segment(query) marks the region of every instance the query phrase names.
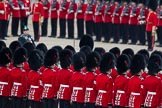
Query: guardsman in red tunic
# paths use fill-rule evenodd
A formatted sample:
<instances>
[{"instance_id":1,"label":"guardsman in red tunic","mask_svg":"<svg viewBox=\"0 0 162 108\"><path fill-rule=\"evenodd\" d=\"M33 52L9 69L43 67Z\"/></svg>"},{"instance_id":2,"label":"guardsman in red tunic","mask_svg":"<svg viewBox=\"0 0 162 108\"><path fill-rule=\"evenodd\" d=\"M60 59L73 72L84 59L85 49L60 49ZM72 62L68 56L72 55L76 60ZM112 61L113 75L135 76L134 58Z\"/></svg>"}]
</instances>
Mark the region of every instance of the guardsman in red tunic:
<instances>
[{"instance_id":1,"label":"guardsman in red tunic","mask_svg":"<svg viewBox=\"0 0 162 108\"><path fill-rule=\"evenodd\" d=\"M71 95L70 86L69 87L71 77L73 73L72 70L69 69L70 66L72 61L72 54L70 50L66 49L62 51L61 50L59 57L60 55L60 63L62 70L61 68L58 72L58 78L59 88L57 97L59 100L59 104L60 108L70 108L71 105L70 104Z\"/></svg>"},{"instance_id":2,"label":"guardsman in red tunic","mask_svg":"<svg viewBox=\"0 0 162 108\"><path fill-rule=\"evenodd\" d=\"M158 47L162 47L162 36L161 38L162 32L162 1L160 0L160 5L157 13L158 15L158 22L157 27L158 27L157 31L157 35L159 43Z\"/></svg>"},{"instance_id":3,"label":"guardsman in red tunic","mask_svg":"<svg viewBox=\"0 0 162 108\"><path fill-rule=\"evenodd\" d=\"M68 33L68 37L69 39L73 39L74 37L74 23L75 13L77 9L77 3L76 5L75 0L70 0L70 3L68 9L67 15L67 19Z\"/></svg>"},{"instance_id":4,"label":"guardsman in red tunic","mask_svg":"<svg viewBox=\"0 0 162 108\"><path fill-rule=\"evenodd\" d=\"M31 69L28 75L28 82L29 92L28 97L31 108L40 108L41 105L40 102L42 94L43 84L42 86L41 74L39 70L42 65L43 65L43 61L42 56L40 52L41 51L35 50L30 54L30 55L28 60L30 68Z\"/></svg>"},{"instance_id":5,"label":"guardsman in red tunic","mask_svg":"<svg viewBox=\"0 0 162 108\"><path fill-rule=\"evenodd\" d=\"M42 95L43 103L43 107L41 108L50 108L54 107L57 108L57 106L54 106L54 103L57 97L57 93L59 86L58 81L58 77L57 72L54 68L58 60L58 51L55 49L52 49L48 50L44 58L44 66L47 68L43 71L42 76L43 90Z\"/></svg>"},{"instance_id":6,"label":"guardsman in red tunic","mask_svg":"<svg viewBox=\"0 0 162 108\"><path fill-rule=\"evenodd\" d=\"M95 8L94 19L95 29L96 41L101 41L102 33L102 28L103 18L104 10L103 5L101 0L97 0L96 9Z\"/></svg>"},{"instance_id":7,"label":"guardsman in red tunic","mask_svg":"<svg viewBox=\"0 0 162 108\"><path fill-rule=\"evenodd\" d=\"M146 19L148 14L148 10L145 5L146 3L147 2L143 0L139 0L138 8L139 10L139 14L137 20L138 18L138 38L140 43L138 44L141 45L145 45L146 43L146 37L145 33L146 23Z\"/></svg>"},{"instance_id":8,"label":"guardsman in red tunic","mask_svg":"<svg viewBox=\"0 0 162 108\"><path fill-rule=\"evenodd\" d=\"M157 25L158 21L156 12L155 11L157 7L157 1L156 0L154 1L150 1L148 5L149 11L149 13L147 17L146 24L147 39L148 43L148 50L151 51L154 49L155 38L156 34Z\"/></svg>"},{"instance_id":9,"label":"guardsman in red tunic","mask_svg":"<svg viewBox=\"0 0 162 108\"><path fill-rule=\"evenodd\" d=\"M79 0L79 2L77 6L76 18L77 20L77 38L80 39L84 34L84 16L86 8L86 6L83 1L84 0Z\"/></svg>"},{"instance_id":10,"label":"guardsman in red tunic","mask_svg":"<svg viewBox=\"0 0 162 108\"><path fill-rule=\"evenodd\" d=\"M118 75L115 80L114 83L114 95L113 99L114 103L114 106L118 108L128 107L128 102L129 98L128 91L128 83L129 79L126 74L127 74L127 72L130 66L130 60L128 56L124 54L123 54L119 56L117 60L117 64L116 68L117 66Z\"/></svg>"},{"instance_id":11,"label":"guardsman in red tunic","mask_svg":"<svg viewBox=\"0 0 162 108\"><path fill-rule=\"evenodd\" d=\"M111 76L110 77L111 67L109 64L109 62L111 62L109 53L105 53L107 54L104 54L100 63L100 69L101 73L96 77L96 82L95 80L96 88L97 92L96 103L97 108L107 108L112 107L113 103L113 80Z\"/></svg>"},{"instance_id":12,"label":"guardsman in red tunic","mask_svg":"<svg viewBox=\"0 0 162 108\"><path fill-rule=\"evenodd\" d=\"M74 71L70 81L70 88L72 95L71 93L71 98L72 108L83 108L84 106L85 89L84 84L84 76L81 71L82 71L83 68L85 64L84 54L81 52L79 52L75 54L74 55L72 59L72 60L74 67Z\"/></svg>"},{"instance_id":13,"label":"guardsman in red tunic","mask_svg":"<svg viewBox=\"0 0 162 108\"><path fill-rule=\"evenodd\" d=\"M94 16L93 18L95 10L95 6L93 4L93 0L88 0L87 2L86 9L84 17L86 29L86 34L90 35L91 37L93 34L93 22Z\"/></svg>"},{"instance_id":14,"label":"guardsman in red tunic","mask_svg":"<svg viewBox=\"0 0 162 108\"><path fill-rule=\"evenodd\" d=\"M11 34L14 36L18 36L18 35L19 21L21 16L20 11L20 7L17 0L12 0L11 13L12 11L12 19L11 30Z\"/></svg>"},{"instance_id":15,"label":"guardsman in red tunic","mask_svg":"<svg viewBox=\"0 0 162 108\"><path fill-rule=\"evenodd\" d=\"M59 2L56 0L51 0L51 11L50 15L51 21L51 33L49 37L56 37L57 35L57 31L58 25L57 27L58 14L59 6Z\"/></svg>"},{"instance_id":16,"label":"guardsman in red tunic","mask_svg":"<svg viewBox=\"0 0 162 108\"><path fill-rule=\"evenodd\" d=\"M131 44L136 44L138 40L137 39L138 31L138 27L137 26L138 22L137 18L139 13L139 8L137 8L137 1L135 0L133 1L132 2L130 11L129 20L129 35L131 40Z\"/></svg>"},{"instance_id":17,"label":"guardsman in red tunic","mask_svg":"<svg viewBox=\"0 0 162 108\"><path fill-rule=\"evenodd\" d=\"M30 4L30 0L18 0L18 2L20 7L20 11L21 17L20 19L21 23L20 21L21 29L21 35L23 33L23 29L25 25L28 26L28 18L30 14L31 9Z\"/></svg>"},{"instance_id":18,"label":"guardsman in red tunic","mask_svg":"<svg viewBox=\"0 0 162 108\"><path fill-rule=\"evenodd\" d=\"M10 8L8 2L6 0L2 0L0 3L0 39L5 39L5 38L7 35L7 22L9 18L10 10Z\"/></svg>"},{"instance_id":19,"label":"guardsman in red tunic","mask_svg":"<svg viewBox=\"0 0 162 108\"><path fill-rule=\"evenodd\" d=\"M47 36L48 24L49 12L50 6L50 2L47 0L42 0L43 7L44 11L44 18L41 28L41 36Z\"/></svg>"},{"instance_id":20,"label":"guardsman in red tunic","mask_svg":"<svg viewBox=\"0 0 162 108\"><path fill-rule=\"evenodd\" d=\"M41 4L40 0L35 0L35 3L33 3L32 8L32 16L33 14L32 19L33 23L34 35L34 41L39 41L40 37L40 29L39 29L41 24L43 23L44 15L44 11L42 3Z\"/></svg>"},{"instance_id":21,"label":"guardsman in red tunic","mask_svg":"<svg viewBox=\"0 0 162 108\"><path fill-rule=\"evenodd\" d=\"M23 69L23 65L26 60L26 58L27 54L25 49L23 48L18 48L15 52L14 54L13 61L14 66L11 71L11 95L10 93L11 99L11 108L16 108L25 106L24 105L24 99L27 98L27 76L25 70Z\"/></svg>"},{"instance_id":22,"label":"guardsman in red tunic","mask_svg":"<svg viewBox=\"0 0 162 108\"><path fill-rule=\"evenodd\" d=\"M145 68L145 59L143 55L142 54L138 54L134 56L130 67L130 71L132 75L130 79L129 78L128 87L128 93L129 97L128 106L131 108L141 108L141 105L145 104L143 102L143 101L145 97L142 96L143 92L142 94L143 90L143 82L144 78L140 75L142 75L142 72Z\"/></svg>"},{"instance_id":23,"label":"guardsman in red tunic","mask_svg":"<svg viewBox=\"0 0 162 108\"><path fill-rule=\"evenodd\" d=\"M121 1L120 0L116 0L114 4L112 17L113 31L113 43L118 43L120 38L120 21L121 7Z\"/></svg>"},{"instance_id":24,"label":"guardsman in red tunic","mask_svg":"<svg viewBox=\"0 0 162 108\"><path fill-rule=\"evenodd\" d=\"M144 88L143 93L143 97L145 97L144 102L144 107L151 108L156 108L160 107L161 96L162 90L161 92L162 87L162 83L160 77L157 76L158 72L162 69L161 68L157 63L150 61L149 60L148 67L148 74L149 74L146 78L143 83L144 87L143 85Z\"/></svg>"},{"instance_id":25,"label":"guardsman in red tunic","mask_svg":"<svg viewBox=\"0 0 162 108\"><path fill-rule=\"evenodd\" d=\"M112 21L113 7L113 2L110 2L110 0L107 0L105 6L104 5L104 10L103 23L104 21L103 25L104 23L103 28L104 42L109 42L111 38L112 32Z\"/></svg>"},{"instance_id":26,"label":"guardsman in red tunic","mask_svg":"<svg viewBox=\"0 0 162 108\"><path fill-rule=\"evenodd\" d=\"M60 34L59 38L65 38L66 34L66 17L69 5L70 4L66 1L68 0L62 0L60 3L59 16L59 22L60 30Z\"/></svg>"},{"instance_id":27,"label":"guardsman in red tunic","mask_svg":"<svg viewBox=\"0 0 162 108\"><path fill-rule=\"evenodd\" d=\"M11 70L9 69L10 61L11 63L12 54L9 48L5 48L1 50L0 53L0 66L1 64L0 69L0 99L1 105L0 103L0 108L6 108L8 105L11 88L10 85L10 72Z\"/></svg>"},{"instance_id":28,"label":"guardsman in red tunic","mask_svg":"<svg viewBox=\"0 0 162 108\"><path fill-rule=\"evenodd\" d=\"M123 44L127 44L128 42L128 32L129 26L128 26L130 11L129 0L123 0L123 4L122 8L121 6L122 10L120 17L120 23L121 27L120 25L121 29L119 30L121 30L121 34L122 42Z\"/></svg>"}]
</instances>

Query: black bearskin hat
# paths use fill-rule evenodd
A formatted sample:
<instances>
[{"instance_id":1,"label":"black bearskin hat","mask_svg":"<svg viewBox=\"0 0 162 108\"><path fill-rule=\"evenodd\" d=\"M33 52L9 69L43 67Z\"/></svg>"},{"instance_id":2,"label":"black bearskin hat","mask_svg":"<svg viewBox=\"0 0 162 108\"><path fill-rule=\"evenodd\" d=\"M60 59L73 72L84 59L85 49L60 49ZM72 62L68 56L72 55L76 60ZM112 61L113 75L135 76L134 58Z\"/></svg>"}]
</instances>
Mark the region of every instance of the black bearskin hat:
<instances>
[{"instance_id":1,"label":"black bearskin hat","mask_svg":"<svg viewBox=\"0 0 162 108\"><path fill-rule=\"evenodd\" d=\"M154 54L150 56L149 61L149 62L153 62L157 63L161 68L162 66L162 60L161 56L158 55L158 54Z\"/></svg>"},{"instance_id":2,"label":"black bearskin hat","mask_svg":"<svg viewBox=\"0 0 162 108\"><path fill-rule=\"evenodd\" d=\"M47 67L51 66L58 62L59 56L58 51L55 49L49 49L46 54L44 60L44 66Z\"/></svg>"},{"instance_id":3,"label":"black bearskin hat","mask_svg":"<svg viewBox=\"0 0 162 108\"><path fill-rule=\"evenodd\" d=\"M63 49L61 46L57 45L58 46L53 46L52 49L56 49L58 51L59 55L60 53Z\"/></svg>"},{"instance_id":4,"label":"black bearskin hat","mask_svg":"<svg viewBox=\"0 0 162 108\"><path fill-rule=\"evenodd\" d=\"M17 49L21 47L21 43L18 41L14 41L10 43L9 47L12 52L13 55Z\"/></svg>"},{"instance_id":5,"label":"black bearskin hat","mask_svg":"<svg viewBox=\"0 0 162 108\"><path fill-rule=\"evenodd\" d=\"M138 3L142 3L140 4L146 5L146 0L138 0Z\"/></svg>"},{"instance_id":6,"label":"black bearskin hat","mask_svg":"<svg viewBox=\"0 0 162 108\"><path fill-rule=\"evenodd\" d=\"M36 47L36 49L40 50L41 54L42 52L43 58L48 50L47 46L43 43L39 43Z\"/></svg>"},{"instance_id":7,"label":"black bearskin hat","mask_svg":"<svg viewBox=\"0 0 162 108\"><path fill-rule=\"evenodd\" d=\"M84 53L80 52L78 52L75 54L74 55L72 59L72 61L74 68L75 71L81 71L81 70L85 65L85 57Z\"/></svg>"},{"instance_id":8,"label":"black bearskin hat","mask_svg":"<svg viewBox=\"0 0 162 108\"><path fill-rule=\"evenodd\" d=\"M9 63L11 62L12 56L11 50L8 48L3 48L0 52L0 66L4 66Z\"/></svg>"},{"instance_id":9,"label":"black bearskin hat","mask_svg":"<svg viewBox=\"0 0 162 108\"><path fill-rule=\"evenodd\" d=\"M119 48L117 47L115 47L111 49L110 48L109 52L113 53L116 58L116 59L120 56L120 52L121 52Z\"/></svg>"},{"instance_id":10,"label":"black bearskin hat","mask_svg":"<svg viewBox=\"0 0 162 108\"><path fill-rule=\"evenodd\" d=\"M154 11L156 11L158 5L157 0L149 0L148 7L150 9Z\"/></svg>"},{"instance_id":11,"label":"black bearskin hat","mask_svg":"<svg viewBox=\"0 0 162 108\"><path fill-rule=\"evenodd\" d=\"M91 36L87 35L83 35L79 43L79 46L80 48L84 46L89 46L91 49L92 50L94 46L94 42Z\"/></svg>"},{"instance_id":12,"label":"black bearskin hat","mask_svg":"<svg viewBox=\"0 0 162 108\"><path fill-rule=\"evenodd\" d=\"M13 62L14 66L18 65L26 61L27 53L26 49L24 48L18 48L15 52L13 58Z\"/></svg>"},{"instance_id":13,"label":"black bearskin hat","mask_svg":"<svg viewBox=\"0 0 162 108\"><path fill-rule=\"evenodd\" d=\"M99 61L98 56L97 54L99 54L95 52L91 52L87 57L86 62L86 67L87 71L93 71L91 70L99 65Z\"/></svg>"},{"instance_id":14,"label":"black bearskin hat","mask_svg":"<svg viewBox=\"0 0 162 108\"><path fill-rule=\"evenodd\" d=\"M116 65L118 73L118 74L122 74L126 72L130 67L130 59L127 55L123 54L119 56L117 60L117 65Z\"/></svg>"},{"instance_id":15,"label":"black bearskin hat","mask_svg":"<svg viewBox=\"0 0 162 108\"><path fill-rule=\"evenodd\" d=\"M69 49L72 53L73 54L77 53L76 52L74 47L70 45L68 45L63 49Z\"/></svg>"},{"instance_id":16,"label":"black bearskin hat","mask_svg":"<svg viewBox=\"0 0 162 108\"><path fill-rule=\"evenodd\" d=\"M100 71L105 74L106 74L106 72L115 67L115 59L116 59L113 53L109 52L107 53L105 53L102 58L100 65Z\"/></svg>"},{"instance_id":17,"label":"black bearskin hat","mask_svg":"<svg viewBox=\"0 0 162 108\"><path fill-rule=\"evenodd\" d=\"M2 48L6 48L6 43L4 41L0 40L0 51Z\"/></svg>"},{"instance_id":18,"label":"black bearskin hat","mask_svg":"<svg viewBox=\"0 0 162 108\"><path fill-rule=\"evenodd\" d=\"M154 75L160 71L162 70L161 68L157 63L153 62L149 62L147 67L148 69L148 74L150 75Z\"/></svg>"},{"instance_id":19,"label":"black bearskin hat","mask_svg":"<svg viewBox=\"0 0 162 108\"><path fill-rule=\"evenodd\" d=\"M130 68L131 71L130 71L132 75L135 75L139 73L140 71L145 69L145 59L143 55L141 54L137 54L133 57Z\"/></svg>"},{"instance_id":20,"label":"black bearskin hat","mask_svg":"<svg viewBox=\"0 0 162 108\"><path fill-rule=\"evenodd\" d=\"M138 51L137 54L142 54L144 56L146 64L144 65L147 65L148 61L150 56L148 50L144 49L142 49Z\"/></svg>"},{"instance_id":21,"label":"black bearskin hat","mask_svg":"<svg viewBox=\"0 0 162 108\"><path fill-rule=\"evenodd\" d=\"M38 71L38 70L43 64L43 57L40 51L36 49L32 51L30 55L28 60L29 66L32 70Z\"/></svg>"},{"instance_id":22,"label":"black bearskin hat","mask_svg":"<svg viewBox=\"0 0 162 108\"><path fill-rule=\"evenodd\" d=\"M130 59L131 61L134 55L134 53L133 49L129 48L127 48L123 50L122 53L123 54L127 55Z\"/></svg>"},{"instance_id":23,"label":"black bearskin hat","mask_svg":"<svg viewBox=\"0 0 162 108\"><path fill-rule=\"evenodd\" d=\"M65 49L61 51L59 56L60 58L60 63L61 67L65 69L69 67L71 65L72 59L72 55L73 55L71 51L69 49Z\"/></svg>"},{"instance_id":24,"label":"black bearskin hat","mask_svg":"<svg viewBox=\"0 0 162 108\"><path fill-rule=\"evenodd\" d=\"M94 50L94 51L99 53L101 57L106 53L105 49L101 47L96 47Z\"/></svg>"},{"instance_id":25,"label":"black bearskin hat","mask_svg":"<svg viewBox=\"0 0 162 108\"><path fill-rule=\"evenodd\" d=\"M35 48L35 47L32 43L28 42L26 43L22 46L26 49L27 53L28 58L29 57L31 53Z\"/></svg>"},{"instance_id":26,"label":"black bearskin hat","mask_svg":"<svg viewBox=\"0 0 162 108\"><path fill-rule=\"evenodd\" d=\"M86 57L92 52L91 48L88 46L84 46L80 48L80 52L83 52L84 53Z\"/></svg>"}]
</instances>

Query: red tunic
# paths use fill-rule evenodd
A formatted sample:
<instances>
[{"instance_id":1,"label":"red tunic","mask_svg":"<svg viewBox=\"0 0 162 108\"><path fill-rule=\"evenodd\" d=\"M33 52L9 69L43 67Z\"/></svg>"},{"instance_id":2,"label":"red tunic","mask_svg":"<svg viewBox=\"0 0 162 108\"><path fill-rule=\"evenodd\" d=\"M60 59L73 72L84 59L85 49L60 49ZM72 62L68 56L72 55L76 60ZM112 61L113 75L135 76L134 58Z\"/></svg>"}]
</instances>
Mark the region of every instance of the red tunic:
<instances>
[{"instance_id":1,"label":"red tunic","mask_svg":"<svg viewBox=\"0 0 162 108\"><path fill-rule=\"evenodd\" d=\"M141 108L142 103L143 104L142 100L144 100L141 98L145 98L140 95L144 93L142 93L143 91L143 81L144 79L140 76L132 76L129 81L128 84L128 89L129 99L128 106L132 108Z\"/></svg>"},{"instance_id":2,"label":"red tunic","mask_svg":"<svg viewBox=\"0 0 162 108\"><path fill-rule=\"evenodd\" d=\"M96 89L98 93L96 99L96 105L99 106L106 107L109 105L107 104L112 104L113 89L113 81L110 75L106 75L101 73L101 74L96 77Z\"/></svg>"},{"instance_id":3,"label":"red tunic","mask_svg":"<svg viewBox=\"0 0 162 108\"><path fill-rule=\"evenodd\" d=\"M10 89L11 91L10 84L10 70L8 68L4 67L0 67L0 96L10 96Z\"/></svg>"},{"instance_id":4,"label":"red tunic","mask_svg":"<svg viewBox=\"0 0 162 108\"><path fill-rule=\"evenodd\" d=\"M110 74L111 78L112 77L114 83L116 77L118 76L118 73L116 69L114 68L112 68L112 70Z\"/></svg>"},{"instance_id":5,"label":"red tunic","mask_svg":"<svg viewBox=\"0 0 162 108\"><path fill-rule=\"evenodd\" d=\"M114 6L112 18L112 23L115 24L120 24L120 17L122 10L121 6L115 5Z\"/></svg>"},{"instance_id":6,"label":"red tunic","mask_svg":"<svg viewBox=\"0 0 162 108\"><path fill-rule=\"evenodd\" d=\"M32 18L33 22L39 22L40 18L40 17L44 16L44 12L42 3L40 2L36 2L38 3L34 3L32 6L32 13L33 17Z\"/></svg>"},{"instance_id":7,"label":"red tunic","mask_svg":"<svg viewBox=\"0 0 162 108\"><path fill-rule=\"evenodd\" d=\"M56 1L56 2L53 0L51 2L51 16L50 14L51 18L58 18L59 3Z\"/></svg>"},{"instance_id":8,"label":"red tunic","mask_svg":"<svg viewBox=\"0 0 162 108\"><path fill-rule=\"evenodd\" d=\"M139 14L140 8L134 7L132 7L130 11L129 22L130 25L137 25L138 24L138 20L137 19Z\"/></svg>"},{"instance_id":9,"label":"red tunic","mask_svg":"<svg viewBox=\"0 0 162 108\"><path fill-rule=\"evenodd\" d=\"M87 4L86 6L86 10L84 16L84 20L87 21L93 21L93 17L95 12L95 5L91 5Z\"/></svg>"},{"instance_id":10,"label":"red tunic","mask_svg":"<svg viewBox=\"0 0 162 108\"><path fill-rule=\"evenodd\" d=\"M44 14L44 18L48 18L49 16L50 3L50 2L45 3L47 4L41 3L43 4Z\"/></svg>"},{"instance_id":11,"label":"red tunic","mask_svg":"<svg viewBox=\"0 0 162 108\"><path fill-rule=\"evenodd\" d=\"M60 87L58 93L57 97L58 95L58 99L66 100L70 100L71 96L71 92L69 86L70 80L72 75L72 71L69 69L62 69L58 71L58 82Z\"/></svg>"},{"instance_id":12,"label":"red tunic","mask_svg":"<svg viewBox=\"0 0 162 108\"><path fill-rule=\"evenodd\" d=\"M60 6L59 13L59 18L66 19L67 11L69 6L69 2L64 2L60 3L60 4L59 8Z\"/></svg>"},{"instance_id":13,"label":"red tunic","mask_svg":"<svg viewBox=\"0 0 162 108\"><path fill-rule=\"evenodd\" d=\"M161 92L162 88L162 83L160 77L148 75L144 81L144 90L143 97L145 97L145 99L144 103L145 107L147 107L156 108L160 106L161 96L162 90Z\"/></svg>"},{"instance_id":14,"label":"red tunic","mask_svg":"<svg viewBox=\"0 0 162 108\"><path fill-rule=\"evenodd\" d=\"M106 5L104 6L105 10L104 8L105 12L104 13L104 18L103 19L105 23L107 23L112 22L112 18L113 10L113 5L108 6L110 5Z\"/></svg>"},{"instance_id":15,"label":"red tunic","mask_svg":"<svg viewBox=\"0 0 162 108\"><path fill-rule=\"evenodd\" d=\"M128 104L129 96L127 90L128 92L128 84L129 78L125 75L118 75L115 80L114 83L114 105L116 106L120 106L124 107L128 106Z\"/></svg>"},{"instance_id":16,"label":"red tunic","mask_svg":"<svg viewBox=\"0 0 162 108\"><path fill-rule=\"evenodd\" d=\"M42 94L42 88L43 90L42 85L41 77L40 73L35 71L31 70L28 75L28 82L29 88L30 86L28 98L29 100L40 101Z\"/></svg>"},{"instance_id":17,"label":"red tunic","mask_svg":"<svg viewBox=\"0 0 162 108\"><path fill-rule=\"evenodd\" d=\"M162 82L162 72L159 72L158 75L161 79ZM162 106L162 92L161 90L161 95L160 106Z\"/></svg>"},{"instance_id":18,"label":"red tunic","mask_svg":"<svg viewBox=\"0 0 162 108\"><path fill-rule=\"evenodd\" d=\"M120 17L120 23L123 24L128 24L129 20L130 11L130 7L128 6L124 6L123 5L122 10Z\"/></svg>"},{"instance_id":19,"label":"red tunic","mask_svg":"<svg viewBox=\"0 0 162 108\"><path fill-rule=\"evenodd\" d=\"M27 76L25 70L22 68L18 68L16 67L12 69L11 72L11 83L12 87L11 92L11 96L13 96L21 98L27 95L26 92L27 94Z\"/></svg>"},{"instance_id":20,"label":"red tunic","mask_svg":"<svg viewBox=\"0 0 162 108\"><path fill-rule=\"evenodd\" d=\"M8 2L3 3L5 2L0 2L0 20L8 20L9 19L8 14L10 14L10 8Z\"/></svg>"},{"instance_id":21,"label":"red tunic","mask_svg":"<svg viewBox=\"0 0 162 108\"><path fill-rule=\"evenodd\" d=\"M146 19L148 15L148 9L146 8L140 8L139 6L139 12L138 19L138 23L139 25L143 24L141 25L146 24Z\"/></svg>"},{"instance_id":22,"label":"red tunic","mask_svg":"<svg viewBox=\"0 0 162 108\"><path fill-rule=\"evenodd\" d=\"M70 88L72 92L71 99L72 102L75 102L84 103L85 90L84 83L84 75L82 73L78 72L74 72L71 78L70 83Z\"/></svg>"},{"instance_id":23,"label":"red tunic","mask_svg":"<svg viewBox=\"0 0 162 108\"><path fill-rule=\"evenodd\" d=\"M21 16L20 12L20 8L17 0L13 0L13 4L12 8L11 12L12 10L12 17L16 18L20 18Z\"/></svg>"},{"instance_id":24,"label":"red tunic","mask_svg":"<svg viewBox=\"0 0 162 108\"><path fill-rule=\"evenodd\" d=\"M152 27L155 26L157 26L158 19L157 18L157 14L154 12L150 12L148 15L146 22L146 31L150 31L148 32L152 31Z\"/></svg>"},{"instance_id":25,"label":"red tunic","mask_svg":"<svg viewBox=\"0 0 162 108\"><path fill-rule=\"evenodd\" d=\"M79 3L77 7L77 11L76 18L79 19L84 19L84 15L86 10L86 5L85 4L81 4Z\"/></svg>"},{"instance_id":26,"label":"red tunic","mask_svg":"<svg viewBox=\"0 0 162 108\"><path fill-rule=\"evenodd\" d=\"M75 13L77 9L77 4L75 3L70 3L69 6L68 10L67 19L74 19L75 17Z\"/></svg>"},{"instance_id":27,"label":"red tunic","mask_svg":"<svg viewBox=\"0 0 162 108\"><path fill-rule=\"evenodd\" d=\"M20 9L21 14L21 17L28 17L30 13L31 8L30 5L30 0L21 0L23 4L24 5L20 8L21 10Z\"/></svg>"},{"instance_id":28,"label":"red tunic","mask_svg":"<svg viewBox=\"0 0 162 108\"><path fill-rule=\"evenodd\" d=\"M103 8L102 4L98 5L96 5L96 7L94 17L94 22L97 23L103 22L103 18L102 17L104 14L104 6ZM101 5L101 6L100 7L100 5Z\"/></svg>"},{"instance_id":29,"label":"red tunic","mask_svg":"<svg viewBox=\"0 0 162 108\"><path fill-rule=\"evenodd\" d=\"M96 99L97 92L95 88L95 86L96 82L95 84L96 80L95 82L96 74L92 72L87 72L85 75L84 80L84 84L86 89L85 90L85 98L84 102L87 103L95 103Z\"/></svg>"},{"instance_id":30,"label":"red tunic","mask_svg":"<svg viewBox=\"0 0 162 108\"><path fill-rule=\"evenodd\" d=\"M42 79L43 87L42 98L52 99L53 98L56 96L57 96L57 92L59 87L57 76L57 72L53 69L46 68L42 74Z\"/></svg>"}]
</instances>

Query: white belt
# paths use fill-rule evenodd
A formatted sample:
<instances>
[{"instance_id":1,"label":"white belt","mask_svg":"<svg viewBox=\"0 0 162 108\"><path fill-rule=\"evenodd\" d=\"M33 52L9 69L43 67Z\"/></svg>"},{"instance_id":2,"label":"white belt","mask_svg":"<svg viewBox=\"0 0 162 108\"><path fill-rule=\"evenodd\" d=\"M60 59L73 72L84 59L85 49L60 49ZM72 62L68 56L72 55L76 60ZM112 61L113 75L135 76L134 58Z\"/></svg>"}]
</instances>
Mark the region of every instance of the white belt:
<instances>
[{"instance_id":1,"label":"white belt","mask_svg":"<svg viewBox=\"0 0 162 108\"><path fill-rule=\"evenodd\" d=\"M38 86L31 85L30 88L35 88L35 89L40 87Z\"/></svg>"},{"instance_id":2,"label":"white belt","mask_svg":"<svg viewBox=\"0 0 162 108\"><path fill-rule=\"evenodd\" d=\"M155 95L156 95L156 92L149 92L148 90L147 94L150 95L148 94Z\"/></svg>"},{"instance_id":3,"label":"white belt","mask_svg":"<svg viewBox=\"0 0 162 108\"><path fill-rule=\"evenodd\" d=\"M93 88L86 88L86 90L90 90L89 91L93 90Z\"/></svg>"},{"instance_id":4,"label":"white belt","mask_svg":"<svg viewBox=\"0 0 162 108\"><path fill-rule=\"evenodd\" d=\"M45 87L52 87L52 84L44 84Z\"/></svg>"},{"instance_id":5,"label":"white belt","mask_svg":"<svg viewBox=\"0 0 162 108\"><path fill-rule=\"evenodd\" d=\"M73 87L73 90L83 90L83 88L81 87Z\"/></svg>"},{"instance_id":6,"label":"white belt","mask_svg":"<svg viewBox=\"0 0 162 108\"><path fill-rule=\"evenodd\" d=\"M139 96L141 94L139 93L131 92L131 95Z\"/></svg>"},{"instance_id":7,"label":"white belt","mask_svg":"<svg viewBox=\"0 0 162 108\"><path fill-rule=\"evenodd\" d=\"M21 86L23 84L21 83L14 82L13 86L14 85Z\"/></svg>"},{"instance_id":8,"label":"white belt","mask_svg":"<svg viewBox=\"0 0 162 108\"><path fill-rule=\"evenodd\" d=\"M124 94L125 92L126 91L118 90L117 89L117 93L119 93Z\"/></svg>"},{"instance_id":9,"label":"white belt","mask_svg":"<svg viewBox=\"0 0 162 108\"><path fill-rule=\"evenodd\" d=\"M60 84L60 87L69 88L69 85Z\"/></svg>"},{"instance_id":10,"label":"white belt","mask_svg":"<svg viewBox=\"0 0 162 108\"><path fill-rule=\"evenodd\" d=\"M108 93L104 90L99 90L99 93Z\"/></svg>"},{"instance_id":11,"label":"white belt","mask_svg":"<svg viewBox=\"0 0 162 108\"><path fill-rule=\"evenodd\" d=\"M0 82L1 85L8 85L8 82Z\"/></svg>"}]
</instances>

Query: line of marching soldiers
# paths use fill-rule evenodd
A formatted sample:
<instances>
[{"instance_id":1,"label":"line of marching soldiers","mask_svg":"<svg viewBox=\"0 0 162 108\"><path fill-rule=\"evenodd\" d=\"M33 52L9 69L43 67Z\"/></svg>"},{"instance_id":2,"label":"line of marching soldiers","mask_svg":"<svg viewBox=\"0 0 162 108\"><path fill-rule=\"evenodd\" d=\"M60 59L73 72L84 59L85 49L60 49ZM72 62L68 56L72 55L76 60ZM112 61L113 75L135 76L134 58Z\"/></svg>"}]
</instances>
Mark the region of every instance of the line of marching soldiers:
<instances>
[{"instance_id":1,"label":"line of marching soldiers","mask_svg":"<svg viewBox=\"0 0 162 108\"><path fill-rule=\"evenodd\" d=\"M135 55L133 50L129 48L125 49L121 53L119 48L115 47L111 49L107 52L102 48L95 48L93 51L93 46L94 44L92 38L86 35L81 38L80 45L80 51L75 53L75 49L72 46L68 45L63 49L59 46L55 46L48 50L45 44L41 43L34 47L32 43L27 43L22 46L18 41L13 41L9 46L9 48L7 48L4 42L0 41L1 50L0 53L0 108L58 108L58 104L60 108L92 108L123 108L127 107L134 108L158 108L162 107L162 72L161 74L162 66L162 52L158 51L154 51L150 56L148 51L144 49L139 50Z\"/></svg>"}]
</instances>

